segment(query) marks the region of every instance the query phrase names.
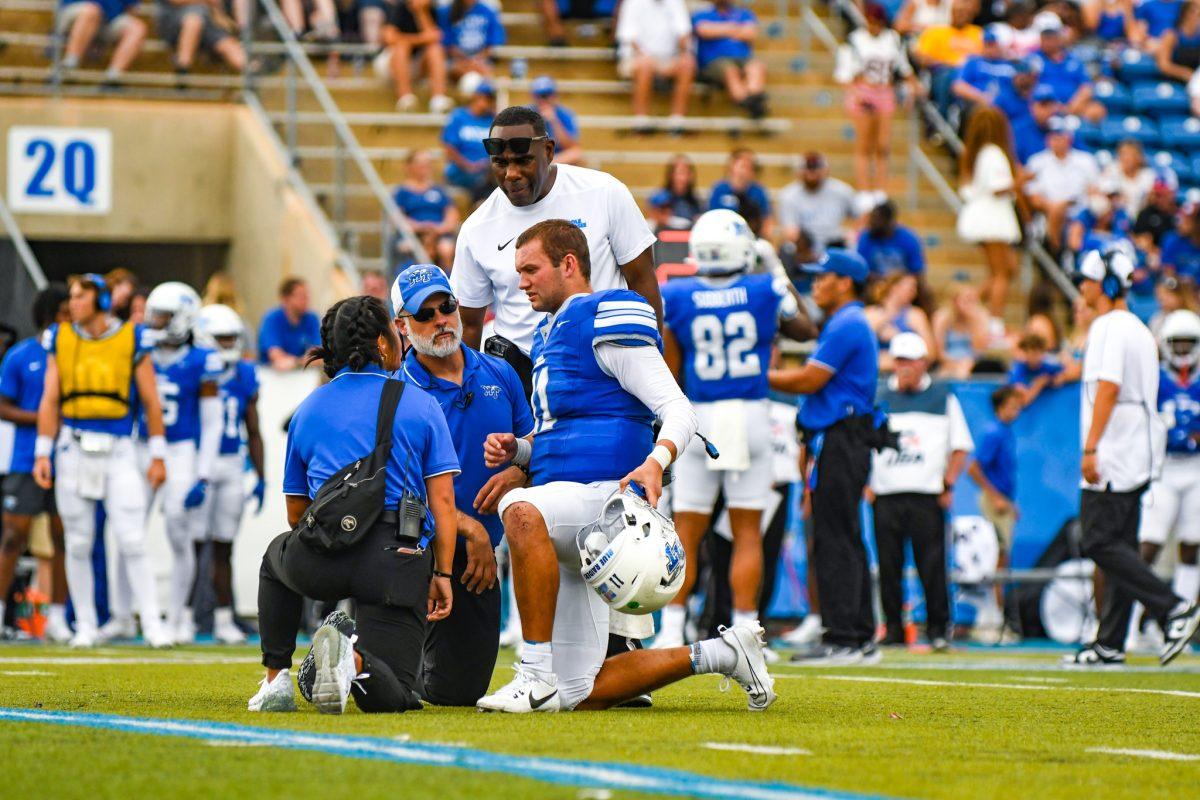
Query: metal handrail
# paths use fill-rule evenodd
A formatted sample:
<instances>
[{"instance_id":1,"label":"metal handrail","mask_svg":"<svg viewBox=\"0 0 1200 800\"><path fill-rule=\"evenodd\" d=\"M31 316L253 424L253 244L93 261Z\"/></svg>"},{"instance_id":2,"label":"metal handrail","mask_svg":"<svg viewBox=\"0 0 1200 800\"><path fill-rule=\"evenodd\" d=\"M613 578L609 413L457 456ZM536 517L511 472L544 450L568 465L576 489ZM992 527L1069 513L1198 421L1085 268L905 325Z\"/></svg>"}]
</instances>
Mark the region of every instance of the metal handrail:
<instances>
[{"instance_id":1,"label":"metal handrail","mask_svg":"<svg viewBox=\"0 0 1200 800\"><path fill-rule=\"evenodd\" d=\"M344 155L336 159L336 184L345 188L345 158L349 158L364 178L382 210L385 231L382 240L385 262L389 260L387 251L391 239L388 228L399 235L408 249L418 261L426 262L430 258L380 177L373 163L366 156L357 138L290 27L275 0L257 0L282 44L282 52L287 59L287 69L297 71L307 88L316 99L322 113L335 133L337 147L345 151ZM295 81L288 81L291 87L284 91L288 97L286 146L294 165L296 141L295 135L297 112L295 101ZM340 192L335 196L334 225L345 215L345 194ZM247 94L255 93L253 76L247 72L245 76ZM352 268L347 277L357 280L357 268ZM259 53L259 44L251 43L251 52Z\"/></svg>"},{"instance_id":2,"label":"metal handrail","mask_svg":"<svg viewBox=\"0 0 1200 800\"><path fill-rule=\"evenodd\" d=\"M0 196L0 221L3 225L3 230L12 241L15 249L34 285L39 291L47 286L47 279L39 263L19 228L15 218L2 196Z\"/></svg>"}]
</instances>

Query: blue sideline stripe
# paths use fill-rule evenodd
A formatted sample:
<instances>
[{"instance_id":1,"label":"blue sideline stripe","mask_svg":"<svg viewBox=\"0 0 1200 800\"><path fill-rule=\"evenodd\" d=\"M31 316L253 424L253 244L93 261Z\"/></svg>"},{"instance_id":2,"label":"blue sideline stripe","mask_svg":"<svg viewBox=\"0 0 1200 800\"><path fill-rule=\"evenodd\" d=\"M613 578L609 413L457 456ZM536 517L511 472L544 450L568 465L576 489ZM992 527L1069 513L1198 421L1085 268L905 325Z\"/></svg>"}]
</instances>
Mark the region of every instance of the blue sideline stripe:
<instances>
[{"instance_id":1,"label":"blue sideline stripe","mask_svg":"<svg viewBox=\"0 0 1200 800\"><path fill-rule=\"evenodd\" d=\"M253 743L357 758L430 766L453 767L482 772L501 773L555 784L709 798L737 798L741 800L865 800L876 796L776 783L728 780L681 771L647 766L510 755L447 745L425 744L364 736L345 736L202 721L143 718L28 709L0 708L0 720L41 723L206 740Z\"/></svg>"}]
</instances>

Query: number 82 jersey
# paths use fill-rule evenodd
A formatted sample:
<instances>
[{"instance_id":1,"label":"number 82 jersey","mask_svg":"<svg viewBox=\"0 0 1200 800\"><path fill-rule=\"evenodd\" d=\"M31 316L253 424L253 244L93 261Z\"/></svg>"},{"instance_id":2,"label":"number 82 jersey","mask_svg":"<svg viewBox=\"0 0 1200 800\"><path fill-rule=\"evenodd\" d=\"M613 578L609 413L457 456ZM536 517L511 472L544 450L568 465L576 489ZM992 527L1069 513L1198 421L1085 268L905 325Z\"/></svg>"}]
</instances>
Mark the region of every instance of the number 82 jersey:
<instances>
[{"instance_id":1,"label":"number 82 jersey","mask_svg":"<svg viewBox=\"0 0 1200 800\"><path fill-rule=\"evenodd\" d=\"M764 273L724 279L688 278L669 281L662 289L665 323L677 342L683 359L685 393L690 400L697 403L733 399L762 399L768 396L767 370L779 318L793 318L799 311L784 282Z\"/></svg>"}]
</instances>

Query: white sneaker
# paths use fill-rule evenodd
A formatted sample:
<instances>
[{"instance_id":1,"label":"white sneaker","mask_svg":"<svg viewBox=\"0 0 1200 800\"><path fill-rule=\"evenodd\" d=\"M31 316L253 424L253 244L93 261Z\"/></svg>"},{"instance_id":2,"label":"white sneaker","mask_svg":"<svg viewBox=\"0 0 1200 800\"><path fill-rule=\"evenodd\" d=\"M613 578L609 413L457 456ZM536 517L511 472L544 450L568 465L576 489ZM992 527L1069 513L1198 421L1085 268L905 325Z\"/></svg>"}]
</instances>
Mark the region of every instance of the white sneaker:
<instances>
[{"instance_id":1,"label":"white sneaker","mask_svg":"<svg viewBox=\"0 0 1200 800\"><path fill-rule=\"evenodd\" d=\"M737 655L735 667L726 676L736 681L747 692L749 709L753 711L765 710L775 701L776 695L773 689L774 681L767 669L762 626L756 623L752 625L743 623L732 627L719 629L721 638L734 649Z\"/></svg>"},{"instance_id":2,"label":"white sneaker","mask_svg":"<svg viewBox=\"0 0 1200 800\"><path fill-rule=\"evenodd\" d=\"M430 98L429 109L431 113L446 113L453 109L455 105L453 99L446 95L435 95Z\"/></svg>"},{"instance_id":3,"label":"white sneaker","mask_svg":"<svg viewBox=\"0 0 1200 800\"><path fill-rule=\"evenodd\" d=\"M356 673L352 640L332 625L324 625L314 633L312 649L315 662L315 675L312 693L312 702L321 713L340 714L344 712Z\"/></svg>"},{"instance_id":4,"label":"white sneaker","mask_svg":"<svg viewBox=\"0 0 1200 800\"><path fill-rule=\"evenodd\" d=\"M1200 605L1188 605L1184 602L1180 604L1167 619L1163 632L1164 638L1164 644L1160 656L1160 664L1165 667L1186 647L1200 628Z\"/></svg>"},{"instance_id":5,"label":"white sneaker","mask_svg":"<svg viewBox=\"0 0 1200 800\"><path fill-rule=\"evenodd\" d=\"M396 101L396 111L405 112L413 110L418 105L418 99L415 94L410 93L402 96Z\"/></svg>"},{"instance_id":6,"label":"white sneaker","mask_svg":"<svg viewBox=\"0 0 1200 800\"><path fill-rule=\"evenodd\" d=\"M99 635L96 629L79 628L71 638L69 642L69 646L74 649L87 649L94 648L99 642Z\"/></svg>"},{"instance_id":7,"label":"white sneaker","mask_svg":"<svg viewBox=\"0 0 1200 800\"><path fill-rule=\"evenodd\" d=\"M516 713L547 712L557 712L562 708L555 675L543 676L518 664L514 666L515 675L512 681L492 694L479 699L475 705L482 711Z\"/></svg>"},{"instance_id":8,"label":"white sneaker","mask_svg":"<svg viewBox=\"0 0 1200 800\"><path fill-rule=\"evenodd\" d=\"M195 642L197 631L194 621L194 617L190 608L184 610L171 628L170 633L174 644L181 645L189 645ZM143 624L143 632L145 635L145 627Z\"/></svg>"},{"instance_id":9,"label":"white sneaker","mask_svg":"<svg viewBox=\"0 0 1200 800\"><path fill-rule=\"evenodd\" d=\"M246 636L233 620L232 609L228 608L215 609L213 635L215 640L223 644L245 644Z\"/></svg>"},{"instance_id":10,"label":"white sneaker","mask_svg":"<svg viewBox=\"0 0 1200 800\"><path fill-rule=\"evenodd\" d=\"M824 628L819 614L808 614L800 625L783 635L782 640L790 645L806 645L817 641L823 633Z\"/></svg>"},{"instance_id":11,"label":"white sneaker","mask_svg":"<svg viewBox=\"0 0 1200 800\"><path fill-rule=\"evenodd\" d=\"M121 616L123 617L113 616L103 625L99 629L96 633L99 642L106 642L125 639L134 639L137 635L137 627L132 617Z\"/></svg>"},{"instance_id":12,"label":"white sneaker","mask_svg":"<svg viewBox=\"0 0 1200 800\"><path fill-rule=\"evenodd\" d=\"M517 627L507 627L500 633L499 644L502 647L516 647L523 641L523 634L521 628Z\"/></svg>"},{"instance_id":13,"label":"white sneaker","mask_svg":"<svg viewBox=\"0 0 1200 800\"><path fill-rule=\"evenodd\" d=\"M176 636L167 625L160 621L156 620L150 624L143 623L142 628L143 640L150 647L154 649L165 649L173 647L177 642Z\"/></svg>"},{"instance_id":14,"label":"white sneaker","mask_svg":"<svg viewBox=\"0 0 1200 800\"><path fill-rule=\"evenodd\" d=\"M272 682L263 677L258 692L249 700L248 707L249 711L287 712L296 710L294 691L289 670L281 670Z\"/></svg>"},{"instance_id":15,"label":"white sneaker","mask_svg":"<svg viewBox=\"0 0 1200 800\"><path fill-rule=\"evenodd\" d=\"M54 643L60 644L69 642L73 635L72 631L63 618L53 617L48 620L44 633L45 640Z\"/></svg>"}]
</instances>

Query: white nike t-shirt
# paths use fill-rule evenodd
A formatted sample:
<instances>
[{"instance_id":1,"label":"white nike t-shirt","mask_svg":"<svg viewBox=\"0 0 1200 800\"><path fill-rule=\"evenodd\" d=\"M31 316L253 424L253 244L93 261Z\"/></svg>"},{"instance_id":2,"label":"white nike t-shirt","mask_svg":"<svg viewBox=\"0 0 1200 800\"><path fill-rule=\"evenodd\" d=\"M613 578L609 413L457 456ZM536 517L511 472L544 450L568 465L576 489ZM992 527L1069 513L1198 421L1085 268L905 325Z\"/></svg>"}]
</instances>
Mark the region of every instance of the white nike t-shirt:
<instances>
[{"instance_id":1,"label":"white nike t-shirt","mask_svg":"<svg viewBox=\"0 0 1200 800\"><path fill-rule=\"evenodd\" d=\"M533 332L544 314L534 311L520 286L515 267L515 238L534 224L547 219L567 219L581 228L588 242L591 266L591 285L595 291L628 287L619 267L632 261L656 240L629 189L610 174L590 169L559 164L555 181L549 193L537 203L523 207L514 206L499 187L461 224L450 282L460 304L470 308L495 307L495 333L512 341L528 354L532 346Z\"/></svg>"}]
</instances>

